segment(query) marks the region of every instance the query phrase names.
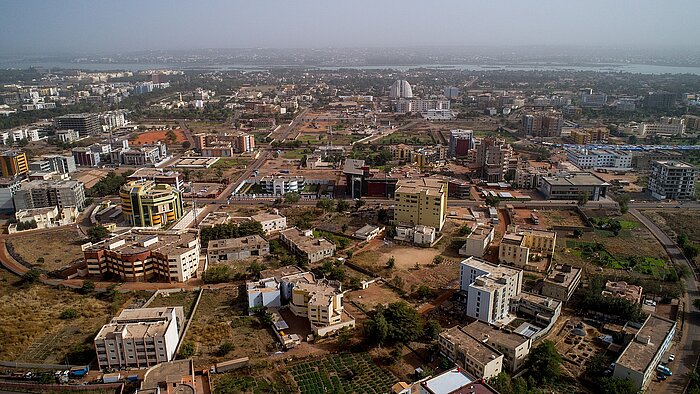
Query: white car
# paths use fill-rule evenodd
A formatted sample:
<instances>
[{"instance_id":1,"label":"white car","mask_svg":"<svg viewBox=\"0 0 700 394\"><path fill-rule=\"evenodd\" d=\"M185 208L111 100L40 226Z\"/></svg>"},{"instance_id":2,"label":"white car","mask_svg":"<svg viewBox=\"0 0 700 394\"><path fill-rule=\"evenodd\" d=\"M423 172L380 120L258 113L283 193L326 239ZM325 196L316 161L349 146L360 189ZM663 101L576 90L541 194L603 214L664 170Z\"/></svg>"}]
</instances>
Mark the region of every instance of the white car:
<instances>
[{"instance_id":1,"label":"white car","mask_svg":"<svg viewBox=\"0 0 700 394\"><path fill-rule=\"evenodd\" d=\"M670 362L673 362L675 359L675 354L670 354L668 358L669 363Z\"/></svg>"}]
</instances>

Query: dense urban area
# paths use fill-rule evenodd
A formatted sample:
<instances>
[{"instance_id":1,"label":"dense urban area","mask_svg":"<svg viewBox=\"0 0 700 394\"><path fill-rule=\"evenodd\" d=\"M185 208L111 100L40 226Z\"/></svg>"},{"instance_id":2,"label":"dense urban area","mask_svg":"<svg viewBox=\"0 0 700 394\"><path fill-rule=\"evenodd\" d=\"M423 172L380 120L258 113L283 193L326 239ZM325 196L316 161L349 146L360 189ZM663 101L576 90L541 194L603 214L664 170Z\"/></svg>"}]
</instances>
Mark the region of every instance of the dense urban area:
<instances>
[{"instance_id":1,"label":"dense urban area","mask_svg":"<svg viewBox=\"0 0 700 394\"><path fill-rule=\"evenodd\" d=\"M134 58L83 59L73 67L34 67L0 70L0 263L0 337L0 391L42 393L469 393L700 393L700 295L697 282L700 257L700 208L697 185L700 159L700 74L630 73L612 66L595 70L560 67L512 69L503 63L472 70L450 67L259 67L274 56L251 59L243 50L244 60L226 55L194 54L188 61L249 62L249 67L168 67L128 69L96 67L96 63L129 62ZM352 62L352 55L327 52L325 58ZM375 61L390 65L400 54L385 53ZM154 53L152 62L173 61ZM450 57L444 63L475 60Z\"/></svg>"}]
</instances>

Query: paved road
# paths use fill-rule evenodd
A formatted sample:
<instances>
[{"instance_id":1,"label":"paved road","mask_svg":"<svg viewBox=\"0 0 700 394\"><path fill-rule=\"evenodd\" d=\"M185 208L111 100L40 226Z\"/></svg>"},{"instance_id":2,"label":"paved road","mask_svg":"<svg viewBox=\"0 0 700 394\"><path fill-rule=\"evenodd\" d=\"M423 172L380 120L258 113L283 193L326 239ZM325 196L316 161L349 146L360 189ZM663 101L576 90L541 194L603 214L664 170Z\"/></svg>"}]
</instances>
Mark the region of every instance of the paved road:
<instances>
[{"instance_id":1,"label":"paved road","mask_svg":"<svg viewBox=\"0 0 700 394\"><path fill-rule=\"evenodd\" d=\"M652 382L647 392L683 393L687 382L687 375L693 368L700 352L700 312L696 311L692 306L693 301L700 298L696 280L697 268L683 256L682 252L669 236L665 233L652 221L635 209L631 209L630 213L634 216L648 228L665 248L669 256L675 264L688 266L693 274L693 277L686 279L687 293L683 300L686 306L682 317L683 321L681 337L669 353L675 352L676 360L668 365L673 372L673 377L664 382ZM677 330L681 329L680 325ZM663 359L667 359L666 355Z\"/></svg>"}]
</instances>

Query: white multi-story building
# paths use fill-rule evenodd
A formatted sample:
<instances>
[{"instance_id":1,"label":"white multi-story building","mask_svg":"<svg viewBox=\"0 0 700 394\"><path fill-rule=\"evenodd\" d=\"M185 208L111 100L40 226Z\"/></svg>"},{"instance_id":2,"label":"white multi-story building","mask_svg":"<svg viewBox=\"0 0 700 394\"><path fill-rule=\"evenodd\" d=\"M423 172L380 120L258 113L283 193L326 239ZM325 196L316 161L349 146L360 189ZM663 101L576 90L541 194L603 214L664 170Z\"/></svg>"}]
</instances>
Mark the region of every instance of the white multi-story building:
<instances>
[{"instance_id":1,"label":"white multi-story building","mask_svg":"<svg viewBox=\"0 0 700 394\"><path fill-rule=\"evenodd\" d=\"M390 98L412 98L413 96L411 85L405 80L397 80L391 85L389 93Z\"/></svg>"},{"instance_id":2,"label":"white multi-story building","mask_svg":"<svg viewBox=\"0 0 700 394\"><path fill-rule=\"evenodd\" d=\"M515 297L521 292L523 271L502 265L496 265L475 257L470 257L460 262L460 289L467 294L466 305L467 315L478 320L491 324L495 324L508 318L509 314L510 299Z\"/></svg>"},{"instance_id":3,"label":"white multi-story building","mask_svg":"<svg viewBox=\"0 0 700 394\"><path fill-rule=\"evenodd\" d=\"M465 256L470 256L483 257L486 250L493 239L495 234L495 229L492 225L480 224L475 226L471 229L471 233L467 237L465 243L459 250L459 254Z\"/></svg>"},{"instance_id":4,"label":"white multi-story building","mask_svg":"<svg viewBox=\"0 0 700 394\"><path fill-rule=\"evenodd\" d=\"M429 110L450 110L450 101L443 99L400 99L395 102L395 112L400 113L416 112L421 113L428 113Z\"/></svg>"},{"instance_id":5,"label":"white multi-story building","mask_svg":"<svg viewBox=\"0 0 700 394\"><path fill-rule=\"evenodd\" d=\"M227 239L210 240L207 249L207 256L210 263L240 260L252 257L260 257L269 255L269 245L268 241L258 235L252 235L250 236Z\"/></svg>"},{"instance_id":6,"label":"white multi-story building","mask_svg":"<svg viewBox=\"0 0 700 394\"><path fill-rule=\"evenodd\" d=\"M683 200L695 198L695 183L697 179L697 168L687 163L678 161L653 161L651 164L651 172L648 183L648 189L651 193L653 197L660 200L665 199Z\"/></svg>"},{"instance_id":7,"label":"white multi-story building","mask_svg":"<svg viewBox=\"0 0 700 394\"><path fill-rule=\"evenodd\" d=\"M456 326L440 333L438 344L442 354L460 367L465 369L467 373L479 379L487 379L497 376L502 370L504 357L498 350L491 346L481 338L477 338L471 335L468 327L463 328L459 326Z\"/></svg>"},{"instance_id":8,"label":"white multi-story building","mask_svg":"<svg viewBox=\"0 0 700 394\"><path fill-rule=\"evenodd\" d=\"M102 114L100 116L101 123L104 125L106 130L114 130L114 129L126 126L128 123L125 116L127 111L121 110L117 110L115 111L109 111Z\"/></svg>"},{"instance_id":9,"label":"white multi-story building","mask_svg":"<svg viewBox=\"0 0 700 394\"><path fill-rule=\"evenodd\" d=\"M686 123L685 119L672 117L662 117L660 122L652 123L641 123L639 131L639 135L644 136L657 134L676 135L682 135L685 133Z\"/></svg>"},{"instance_id":10,"label":"white multi-story building","mask_svg":"<svg viewBox=\"0 0 700 394\"><path fill-rule=\"evenodd\" d=\"M258 181L266 194L271 194L280 196L292 192L299 192L303 190L305 179L303 176L264 176Z\"/></svg>"},{"instance_id":11,"label":"white multi-story building","mask_svg":"<svg viewBox=\"0 0 700 394\"><path fill-rule=\"evenodd\" d=\"M157 308L125 309L109 323L103 326L95 338L94 342L99 368L142 368L173 360L179 339L179 335L184 325L184 312L182 307L163 307Z\"/></svg>"},{"instance_id":12,"label":"white multi-story building","mask_svg":"<svg viewBox=\"0 0 700 394\"><path fill-rule=\"evenodd\" d=\"M581 169L593 169L598 168L621 169L623 170L632 168L632 155L623 151L603 150L575 149L569 149L567 152L567 157L570 162Z\"/></svg>"},{"instance_id":13,"label":"white multi-story building","mask_svg":"<svg viewBox=\"0 0 700 394\"><path fill-rule=\"evenodd\" d=\"M280 231L286 229L287 227L286 217L282 216L278 214L265 213L262 213L251 216L251 220L260 223L265 234L269 234L273 232Z\"/></svg>"}]
</instances>

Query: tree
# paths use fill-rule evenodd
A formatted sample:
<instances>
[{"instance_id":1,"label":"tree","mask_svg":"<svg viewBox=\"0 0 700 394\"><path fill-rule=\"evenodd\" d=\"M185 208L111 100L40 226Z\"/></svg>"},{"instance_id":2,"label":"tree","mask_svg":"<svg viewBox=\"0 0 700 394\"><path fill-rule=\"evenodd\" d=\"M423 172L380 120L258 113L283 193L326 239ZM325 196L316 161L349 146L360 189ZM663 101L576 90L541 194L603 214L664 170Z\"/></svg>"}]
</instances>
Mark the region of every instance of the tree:
<instances>
[{"instance_id":1,"label":"tree","mask_svg":"<svg viewBox=\"0 0 700 394\"><path fill-rule=\"evenodd\" d=\"M700 309L700 299L697 299L697 298L693 300L693 306L698 309Z\"/></svg>"},{"instance_id":2,"label":"tree","mask_svg":"<svg viewBox=\"0 0 700 394\"><path fill-rule=\"evenodd\" d=\"M316 206L318 208L323 210L324 211L328 212L333 211L335 207L333 206L335 205L333 200L328 198L322 198L317 201Z\"/></svg>"},{"instance_id":3,"label":"tree","mask_svg":"<svg viewBox=\"0 0 700 394\"><path fill-rule=\"evenodd\" d=\"M337 201L336 208L337 212L341 212L340 213L347 211L349 208L349 202L346 200L342 200L342 199Z\"/></svg>"},{"instance_id":4,"label":"tree","mask_svg":"<svg viewBox=\"0 0 700 394\"><path fill-rule=\"evenodd\" d=\"M88 280L84 280L81 287L80 292L83 294L89 294L95 291L95 283L92 281Z\"/></svg>"},{"instance_id":5,"label":"tree","mask_svg":"<svg viewBox=\"0 0 700 394\"><path fill-rule=\"evenodd\" d=\"M188 141L184 141L182 144L182 148L186 150L189 149L190 149L191 145L192 144Z\"/></svg>"},{"instance_id":6,"label":"tree","mask_svg":"<svg viewBox=\"0 0 700 394\"><path fill-rule=\"evenodd\" d=\"M195 353L196 348L195 347L194 343L188 341L183 343L180 349L179 354L180 358L184 358L184 359L192 357Z\"/></svg>"},{"instance_id":7,"label":"tree","mask_svg":"<svg viewBox=\"0 0 700 394\"><path fill-rule=\"evenodd\" d=\"M41 274L40 270L34 269L30 269L29 271L25 272L22 276L22 281L26 283L32 283L36 282L39 278Z\"/></svg>"},{"instance_id":8,"label":"tree","mask_svg":"<svg viewBox=\"0 0 700 394\"><path fill-rule=\"evenodd\" d=\"M344 223L341 227L341 232L345 233L348 229L348 224Z\"/></svg>"},{"instance_id":9,"label":"tree","mask_svg":"<svg viewBox=\"0 0 700 394\"><path fill-rule=\"evenodd\" d=\"M434 265L438 265L442 263L444 260L443 256L439 255L436 255L433 259L433 261L432 261Z\"/></svg>"},{"instance_id":10,"label":"tree","mask_svg":"<svg viewBox=\"0 0 700 394\"><path fill-rule=\"evenodd\" d=\"M575 238L579 238L583 236L584 233L582 229L578 228L576 228L573 232L573 234Z\"/></svg>"},{"instance_id":11,"label":"tree","mask_svg":"<svg viewBox=\"0 0 700 394\"><path fill-rule=\"evenodd\" d=\"M597 381L601 392L608 394L636 394L638 390L633 382L629 379L623 379L612 377L603 377Z\"/></svg>"},{"instance_id":12,"label":"tree","mask_svg":"<svg viewBox=\"0 0 700 394\"><path fill-rule=\"evenodd\" d=\"M105 227L101 225L97 225L88 229L86 233L91 243L97 243L108 237L110 234L109 230Z\"/></svg>"},{"instance_id":13,"label":"tree","mask_svg":"<svg viewBox=\"0 0 700 394\"><path fill-rule=\"evenodd\" d=\"M585 206L589 200L590 198L590 194L587 192L581 192L583 193L579 193L577 200L578 205L581 206Z\"/></svg>"},{"instance_id":14,"label":"tree","mask_svg":"<svg viewBox=\"0 0 700 394\"><path fill-rule=\"evenodd\" d=\"M339 348L341 349L345 349L349 344L352 337L350 330L347 329L347 327L342 327L338 334L337 343Z\"/></svg>"},{"instance_id":15,"label":"tree","mask_svg":"<svg viewBox=\"0 0 700 394\"><path fill-rule=\"evenodd\" d=\"M366 321L364 327L364 331L365 339L370 343L379 345L383 344L387 337L388 333L388 325L386 320L382 314L378 313L375 317Z\"/></svg>"},{"instance_id":16,"label":"tree","mask_svg":"<svg viewBox=\"0 0 700 394\"><path fill-rule=\"evenodd\" d=\"M471 227L467 224L465 224L461 226L459 230L459 235L462 236L468 236L472 231Z\"/></svg>"},{"instance_id":17,"label":"tree","mask_svg":"<svg viewBox=\"0 0 700 394\"><path fill-rule=\"evenodd\" d=\"M637 136L633 135L630 135L628 138L628 143L631 144L635 144L639 141L638 140Z\"/></svg>"},{"instance_id":18,"label":"tree","mask_svg":"<svg viewBox=\"0 0 700 394\"><path fill-rule=\"evenodd\" d=\"M297 192L288 192L283 195L284 201L286 203L296 203L301 199L301 195Z\"/></svg>"},{"instance_id":19,"label":"tree","mask_svg":"<svg viewBox=\"0 0 700 394\"><path fill-rule=\"evenodd\" d=\"M618 203L620 211L623 215L629 211L629 205L630 199L631 199L629 195L623 195L618 199Z\"/></svg>"},{"instance_id":20,"label":"tree","mask_svg":"<svg viewBox=\"0 0 700 394\"><path fill-rule=\"evenodd\" d=\"M400 301L388 305L382 312L382 314L386 320L389 328L387 335L387 339L391 342L409 342L418 338L422 333L422 320L416 309L404 302Z\"/></svg>"},{"instance_id":21,"label":"tree","mask_svg":"<svg viewBox=\"0 0 700 394\"><path fill-rule=\"evenodd\" d=\"M217 351L217 356L222 357L226 356L229 353L233 350L234 350L234 345L230 342L223 342L219 347Z\"/></svg>"},{"instance_id":22,"label":"tree","mask_svg":"<svg viewBox=\"0 0 700 394\"><path fill-rule=\"evenodd\" d=\"M261 265L261 264L256 261L254 261L248 266L247 271L253 278L260 278L261 271L265 268Z\"/></svg>"},{"instance_id":23,"label":"tree","mask_svg":"<svg viewBox=\"0 0 700 394\"><path fill-rule=\"evenodd\" d=\"M561 357L557 351L553 341L545 340L531 351L527 363L531 375L535 380L538 383L550 382L558 378L561 372Z\"/></svg>"},{"instance_id":24,"label":"tree","mask_svg":"<svg viewBox=\"0 0 700 394\"><path fill-rule=\"evenodd\" d=\"M487 206L497 206L500 201L500 200L498 197L494 196L488 196L485 198L485 202Z\"/></svg>"},{"instance_id":25,"label":"tree","mask_svg":"<svg viewBox=\"0 0 700 394\"><path fill-rule=\"evenodd\" d=\"M361 199L356 199L355 202L354 207L356 211L360 209L361 207L365 205L365 201Z\"/></svg>"},{"instance_id":26,"label":"tree","mask_svg":"<svg viewBox=\"0 0 700 394\"><path fill-rule=\"evenodd\" d=\"M65 309L60 315L59 318L65 320L73 319L77 317L78 313L75 309L71 308L67 308L69 309Z\"/></svg>"},{"instance_id":27,"label":"tree","mask_svg":"<svg viewBox=\"0 0 700 394\"><path fill-rule=\"evenodd\" d=\"M395 265L395 258L392 256L387 260L386 267L389 269L393 269Z\"/></svg>"},{"instance_id":28,"label":"tree","mask_svg":"<svg viewBox=\"0 0 700 394\"><path fill-rule=\"evenodd\" d=\"M203 282L208 284L212 284L228 282L230 280L231 276L230 268L225 265L214 265L216 266L211 266L203 273L202 278Z\"/></svg>"},{"instance_id":29,"label":"tree","mask_svg":"<svg viewBox=\"0 0 700 394\"><path fill-rule=\"evenodd\" d=\"M620 221L614 220L610 222L610 231L612 231L615 236L618 236L622 228Z\"/></svg>"},{"instance_id":30,"label":"tree","mask_svg":"<svg viewBox=\"0 0 700 394\"><path fill-rule=\"evenodd\" d=\"M431 297L433 294L433 290L428 286L424 285L420 285L417 290L416 294L419 299L425 299Z\"/></svg>"},{"instance_id":31,"label":"tree","mask_svg":"<svg viewBox=\"0 0 700 394\"><path fill-rule=\"evenodd\" d=\"M441 326L437 320L431 319L426 322L424 326L424 337L432 340L436 340L442 330Z\"/></svg>"}]
</instances>

